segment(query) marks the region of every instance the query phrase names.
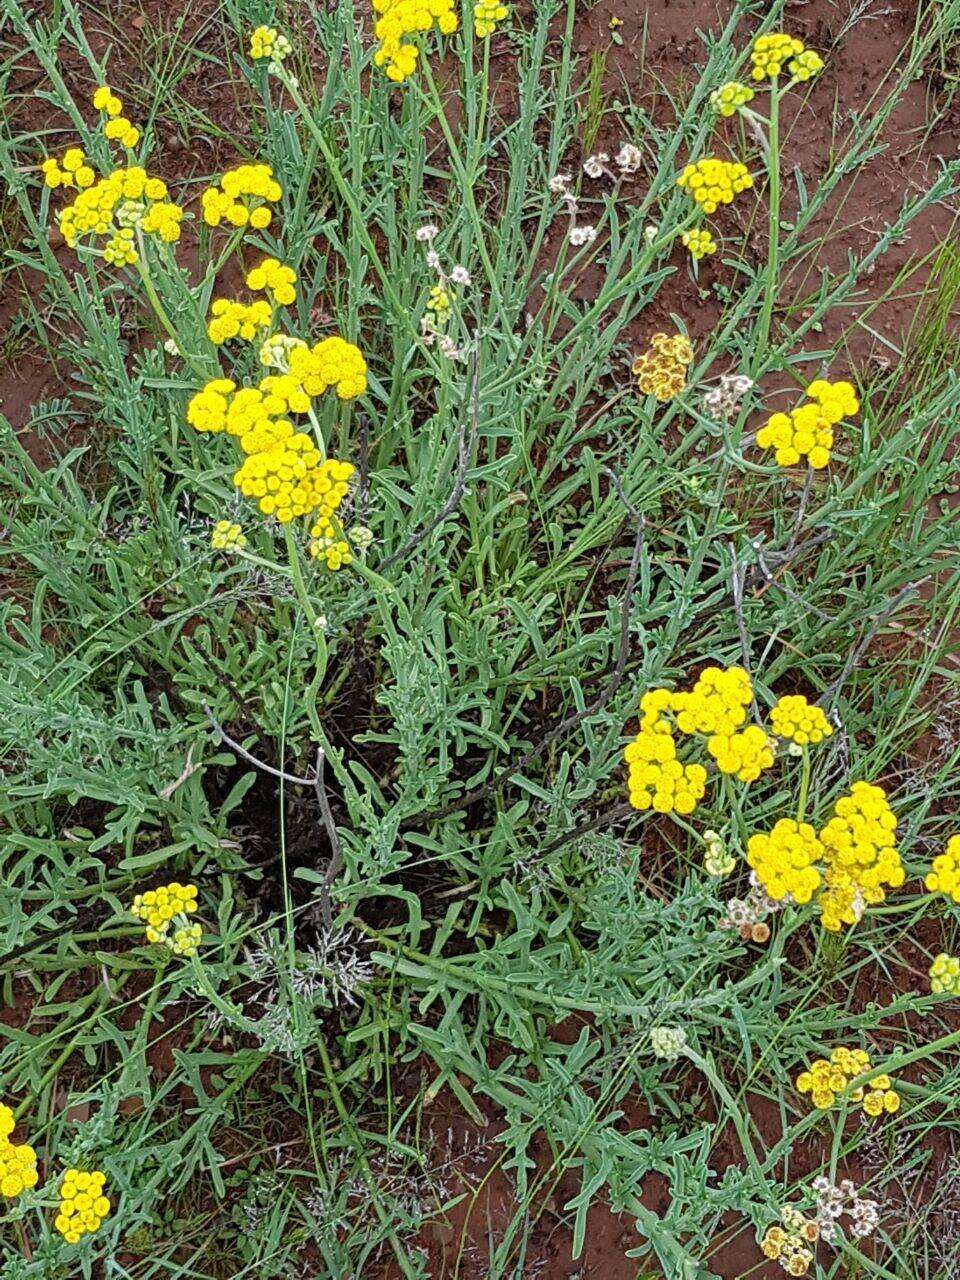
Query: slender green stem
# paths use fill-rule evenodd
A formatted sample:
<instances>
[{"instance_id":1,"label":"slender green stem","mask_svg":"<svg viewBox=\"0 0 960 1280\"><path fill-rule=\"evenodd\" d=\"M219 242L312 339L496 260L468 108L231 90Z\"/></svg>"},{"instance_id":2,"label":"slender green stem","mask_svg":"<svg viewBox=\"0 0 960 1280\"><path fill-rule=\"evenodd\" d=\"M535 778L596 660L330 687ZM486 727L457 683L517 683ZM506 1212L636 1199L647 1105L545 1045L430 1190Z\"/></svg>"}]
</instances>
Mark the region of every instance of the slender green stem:
<instances>
[{"instance_id":1,"label":"slender green stem","mask_svg":"<svg viewBox=\"0 0 960 1280\"><path fill-rule=\"evenodd\" d=\"M778 286L780 242L780 161L779 128L779 90L777 78L774 77L771 84L769 129L767 155L769 220L768 225L768 257L761 310L753 361L754 372L759 368L766 355L769 338L774 298Z\"/></svg>"},{"instance_id":2,"label":"slender green stem","mask_svg":"<svg viewBox=\"0 0 960 1280\"><path fill-rule=\"evenodd\" d=\"M206 380L209 371L202 368L195 363L193 357L185 351L183 340L177 332L168 315L158 295L149 271L145 243L143 234L138 228L137 233L138 248L136 269L151 307L159 322L174 344L177 351L199 379Z\"/></svg>"},{"instance_id":3,"label":"slender green stem","mask_svg":"<svg viewBox=\"0 0 960 1280\"><path fill-rule=\"evenodd\" d=\"M308 691L314 695L325 675L328 653L321 620L313 606L308 593L302 571L299 552L291 526L287 524L284 528L284 536L291 576L297 597L303 609L317 649L317 668ZM312 710L312 715L316 716L314 696L308 704L308 711Z\"/></svg>"},{"instance_id":4,"label":"slender green stem","mask_svg":"<svg viewBox=\"0 0 960 1280\"><path fill-rule=\"evenodd\" d=\"M804 747L802 751L801 766L801 778L798 799L796 820L799 824L804 821L811 777L811 767L810 754L808 748Z\"/></svg>"}]
</instances>

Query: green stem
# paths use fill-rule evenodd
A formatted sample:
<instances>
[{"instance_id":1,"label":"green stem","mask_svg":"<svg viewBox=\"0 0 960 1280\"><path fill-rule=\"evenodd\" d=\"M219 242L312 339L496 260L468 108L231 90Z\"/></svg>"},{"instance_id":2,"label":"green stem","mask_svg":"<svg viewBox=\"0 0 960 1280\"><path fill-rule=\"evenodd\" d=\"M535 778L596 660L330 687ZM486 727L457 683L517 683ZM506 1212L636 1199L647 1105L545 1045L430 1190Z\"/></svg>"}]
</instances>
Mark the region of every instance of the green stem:
<instances>
[{"instance_id":1,"label":"green stem","mask_svg":"<svg viewBox=\"0 0 960 1280\"><path fill-rule=\"evenodd\" d=\"M779 117L779 94L777 78L773 77L771 85L769 136L769 143L767 152L769 220L768 225L768 258L761 312L754 352L753 369L755 375L766 354L771 326L773 303L779 276L780 190Z\"/></svg>"},{"instance_id":2,"label":"green stem","mask_svg":"<svg viewBox=\"0 0 960 1280\"><path fill-rule=\"evenodd\" d=\"M802 753L801 778L797 809L796 821L801 824L804 819L811 777L811 766L809 750L804 746Z\"/></svg>"},{"instance_id":3,"label":"green stem","mask_svg":"<svg viewBox=\"0 0 960 1280\"><path fill-rule=\"evenodd\" d=\"M311 719L316 716L315 703L315 693L325 674L328 654L326 642L320 621L307 591L301 568L299 550L295 541L291 525L286 525L283 530L292 579L297 596L305 615L317 649L317 667L308 692L308 710L311 714Z\"/></svg>"},{"instance_id":4,"label":"green stem","mask_svg":"<svg viewBox=\"0 0 960 1280\"><path fill-rule=\"evenodd\" d=\"M183 342L169 318L158 295L147 266L146 249L143 235L138 227L137 234L138 250L136 268L151 307L161 325L175 345L176 349L197 377L205 381L208 373L196 365L191 356L186 353Z\"/></svg>"}]
</instances>

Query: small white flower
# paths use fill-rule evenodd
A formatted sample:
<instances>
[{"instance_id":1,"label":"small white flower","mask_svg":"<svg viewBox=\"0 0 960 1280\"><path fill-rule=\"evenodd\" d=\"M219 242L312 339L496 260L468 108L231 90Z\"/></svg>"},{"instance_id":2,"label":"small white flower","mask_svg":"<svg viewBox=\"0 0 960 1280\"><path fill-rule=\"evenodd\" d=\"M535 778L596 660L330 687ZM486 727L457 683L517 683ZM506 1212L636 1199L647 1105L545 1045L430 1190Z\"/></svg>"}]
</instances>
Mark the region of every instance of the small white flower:
<instances>
[{"instance_id":1,"label":"small white flower","mask_svg":"<svg viewBox=\"0 0 960 1280\"><path fill-rule=\"evenodd\" d=\"M567 195L571 179L571 175L567 174L558 173L549 180L549 189L552 194L556 196L563 196Z\"/></svg>"},{"instance_id":2,"label":"small white flower","mask_svg":"<svg viewBox=\"0 0 960 1280\"><path fill-rule=\"evenodd\" d=\"M438 227L433 224L427 224L417 229L415 233L416 240L421 243L429 243L436 237L439 231Z\"/></svg>"},{"instance_id":3,"label":"small white flower","mask_svg":"<svg viewBox=\"0 0 960 1280\"><path fill-rule=\"evenodd\" d=\"M455 284L468 287L471 283L471 276L468 270L461 265L456 265L451 272L451 281Z\"/></svg>"},{"instance_id":4,"label":"small white flower","mask_svg":"<svg viewBox=\"0 0 960 1280\"><path fill-rule=\"evenodd\" d=\"M440 351L447 359L454 360L458 360L462 358L462 353L452 338L448 335L442 335L439 339L438 344Z\"/></svg>"},{"instance_id":5,"label":"small white flower","mask_svg":"<svg viewBox=\"0 0 960 1280\"><path fill-rule=\"evenodd\" d=\"M598 234L596 226L591 225L583 225L573 229L570 234L570 240L572 245L579 246L593 243L596 239Z\"/></svg>"},{"instance_id":6,"label":"small white flower","mask_svg":"<svg viewBox=\"0 0 960 1280\"><path fill-rule=\"evenodd\" d=\"M426 262L428 267L433 270L439 269L440 263L440 258L438 252L431 250L426 253Z\"/></svg>"},{"instance_id":7,"label":"small white flower","mask_svg":"<svg viewBox=\"0 0 960 1280\"><path fill-rule=\"evenodd\" d=\"M624 143L617 154L616 159L617 165L623 174L632 174L638 171L642 163L642 153L638 147L630 143Z\"/></svg>"},{"instance_id":8,"label":"small white flower","mask_svg":"<svg viewBox=\"0 0 960 1280\"><path fill-rule=\"evenodd\" d=\"M172 339L167 339L163 344L163 348L166 353L172 356L179 356L180 354L179 348L176 342Z\"/></svg>"},{"instance_id":9,"label":"small white flower","mask_svg":"<svg viewBox=\"0 0 960 1280\"><path fill-rule=\"evenodd\" d=\"M659 227L655 224L648 224L644 230L644 237L648 243L652 243L655 240L659 233Z\"/></svg>"},{"instance_id":10,"label":"small white flower","mask_svg":"<svg viewBox=\"0 0 960 1280\"><path fill-rule=\"evenodd\" d=\"M593 179L601 177L604 172L605 167L609 162L609 155L605 152L600 152L589 156L583 165L583 169L587 176Z\"/></svg>"}]
</instances>

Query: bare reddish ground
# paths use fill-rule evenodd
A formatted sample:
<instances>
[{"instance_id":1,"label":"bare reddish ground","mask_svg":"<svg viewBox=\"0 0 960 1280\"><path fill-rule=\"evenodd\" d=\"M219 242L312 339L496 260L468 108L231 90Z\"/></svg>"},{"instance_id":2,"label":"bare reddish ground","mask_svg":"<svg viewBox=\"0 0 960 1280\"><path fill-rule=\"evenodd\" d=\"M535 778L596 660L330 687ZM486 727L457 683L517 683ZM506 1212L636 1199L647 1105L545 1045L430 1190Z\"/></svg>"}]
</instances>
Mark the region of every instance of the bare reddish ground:
<instances>
[{"instance_id":1,"label":"bare reddish ground","mask_svg":"<svg viewBox=\"0 0 960 1280\"><path fill-rule=\"evenodd\" d=\"M786 103L782 125L785 183L783 219L791 220L796 199L789 175L797 167L812 191L860 112L868 111L880 81L897 62L913 30L917 9L915 0L890 7L878 19L863 22L836 44L850 7L825 0L789 5L789 29L828 56L812 107L798 94ZM841 187L815 226L825 240L816 258L788 271L782 297L793 300L816 288L822 270L840 272L850 252L863 253L898 214L906 191L918 192L933 182L941 157L957 155L960 124L955 114L924 139L932 95L942 88L925 76L910 86L881 136L887 149ZM448 1214L427 1225L413 1243L427 1250L431 1277L485 1280L490 1241L498 1239L517 1208L511 1181L501 1170L497 1109L478 1099L486 1123L474 1125L446 1090L422 1114L433 1168L440 1168L449 1196L468 1193ZM595 50L606 50L604 85L607 103L629 94L660 118L654 75L681 98L693 83L704 54L697 30L720 30L733 6L708 0L602 0L579 15L574 34L574 51L585 60ZM566 1174L554 1184L546 1178L526 1248L523 1275L548 1280L628 1280L661 1274L656 1261L625 1257L640 1241L630 1217L617 1217L599 1204L591 1211L584 1253L573 1260L568 1222L561 1206L577 1191L576 1181ZM857 321L862 315L876 335L898 344L914 312L923 274L893 297L884 298L903 268L930 253L954 229L955 211L938 205L913 223L908 236L879 262L852 306L828 317L815 345L842 344L854 370L890 359L890 349ZM232 34L222 28L219 0L116 0L103 4L81 3L93 52L101 57L111 46L110 79L121 94L134 84L152 31L179 29L179 38L226 59L232 58ZM173 121L159 120L155 168L177 185L215 173L238 157L232 140L246 136L244 88L204 68L180 87L189 104L209 117L220 131L215 139L187 137ZM679 250L674 263L679 269L634 328L637 348L674 313L682 318L691 336L706 342L720 315L720 305L708 289L725 269L709 259L702 263L698 289ZM37 400L69 390L69 370L54 368L44 356L27 347L0 370L0 410L21 428ZM752 1230L731 1219L706 1262L722 1280L773 1280L783 1274L775 1264L763 1264ZM42 75L25 60L12 72L11 89L26 95L17 112L17 127L54 130L64 125L34 93ZM721 233L744 243L759 263L767 251L763 209L749 218L736 206L717 219ZM156 1027L149 1057L154 1073L171 1070L177 1037L170 1024ZM84 62L67 50L60 69L78 100L93 86ZM801 1176L820 1164L824 1152L815 1134L791 1154L791 1176ZM638 1190L644 1205L659 1215L668 1210L668 1185L661 1175L651 1174ZM753 1097L750 1109L765 1140L775 1142L779 1134L779 1113L766 1100ZM733 1135L718 1130L710 1165L718 1171L742 1158ZM496 98L510 111L510 45L495 39L495 64L502 79ZM623 129L608 110L595 146L614 151L624 139ZM396 1071L397 1099L414 1100L422 1084L418 1073ZM857 992L858 1003L889 998L897 990L879 976L869 991ZM587 270L577 289L584 298L595 294L602 273ZM16 296L9 287L0 307L0 327L15 314ZM934 1168L945 1159L946 1141L933 1133ZM639 1104L621 1122L634 1127L646 1123ZM397 1269L386 1260L377 1280L393 1280ZM537 1153L539 1173L550 1168L544 1143ZM23 1009L4 1014L13 1026L23 1021ZM611 20L619 19L619 46L611 40ZM43 442L31 441L37 459L46 455ZM735 145L735 125L727 123L728 141ZM53 239L65 265L70 257ZM67 141L51 133L49 146ZM556 1030L565 1039L572 1022Z\"/></svg>"}]
</instances>

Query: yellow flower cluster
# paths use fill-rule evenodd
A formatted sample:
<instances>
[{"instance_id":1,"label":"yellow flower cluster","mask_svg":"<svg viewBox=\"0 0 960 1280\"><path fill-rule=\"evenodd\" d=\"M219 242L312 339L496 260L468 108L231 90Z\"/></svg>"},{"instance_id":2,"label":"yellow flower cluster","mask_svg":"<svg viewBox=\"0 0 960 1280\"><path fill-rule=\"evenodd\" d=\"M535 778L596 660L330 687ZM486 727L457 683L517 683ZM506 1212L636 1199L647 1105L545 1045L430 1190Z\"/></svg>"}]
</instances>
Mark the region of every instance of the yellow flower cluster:
<instances>
[{"instance_id":1,"label":"yellow flower cluster","mask_svg":"<svg viewBox=\"0 0 960 1280\"><path fill-rule=\"evenodd\" d=\"M788 68L793 78L798 81L804 82L809 80L823 69L824 63L820 55L810 49L805 49L789 61Z\"/></svg>"},{"instance_id":2,"label":"yellow flower cluster","mask_svg":"<svg viewBox=\"0 0 960 1280\"><path fill-rule=\"evenodd\" d=\"M253 340L264 329L269 327L272 317L272 308L268 302L261 300L248 304L221 298L213 301L211 308L211 318L207 327L207 335L214 344L220 345L237 337L247 341Z\"/></svg>"},{"instance_id":3,"label":"yellow flower cluster","mask_svg":"<svg viewBox=\"0 0 960 1280\"><path fill-rule=\"evenodd\" d=\"M744 723L752 695L750 678L742 667L734 666L727 668L707 667L701 674L690 691L673 693L670 697L670 709L674 711L679 729L686 734L698 733L708 735L732 735Z\"/></svg>"},{"instance_id":4,"label":"yellow flower cluster","mask_svg":"<svg viewBox=\"0 0 960 1280\"><path fill-rule=\"evenodd\" d=\"M717 114L724 117L731 117L737 110L751 101L755 95L755 91L749 86L736 81L726 82L720 89L712 92L710 96L710 105Z\"/></svg>"},{"instance_id":5,"label":"yellow flower cluster","mask_svg":"<svg viewBox=\"0 0 960 1280\"><path fill-rule=\"evenodd\" d=\"M290 54L292 50L289 40L274 28L262 25L255 28L251 34L249 54L253 60L268 59L273 62L281 62Z\"/></svg>"},{"instance_id":6,"label":"yellow flower cluster","mask_svg":"<svg viewBox=\"0 0 960 1280\"><path fill-rule=\"evenodd\" d=\"M716 253L718 246L709 230L703 229L691 229L682 233L681 242L689 251L693 259L698 261L705 257Z\"/></svg>"},{"instance_id":7,"label":"yellow flower cluster","mask_svg":"<svg viewBox=\"0 0 960 1280\"><path fill-rule=\"evenodd\" d=\"M707 157L694 164L688 164L677 179L677 185L686 191L705 214L712 214L722 204L730 204L736 195L752 187L753 180L746 167L742 163L725 161L712 157Z\"/></svg>"},{"instance_id":8,"label":"yellow flower cluster","mask_svg":"<svg viewBox=\"0 0 960 1280\"><path fill-rule=\"evenodd\" d=\"M202 930L200 924L192 924L182 926L175 930L170 941L171 949L175 955L189 956L197 953L202 937Z\"/></svg>"},{"instance_id":9,"label":"yellow flower cluster","mask_svg":"<svg viewBox=\"0 0 960 1280\"><path fill-rule=\"evenodd\" d=\"M215 227L225 222L236 228L248 226L261 230L270 225L272 215L269 205L281 200L282 192L269 164L240 165L224 173L219 184L205 189L201 198L202 214L205 224Z\"/></svg>"},{"instance_id":10,"label":"yellow flower cluster","mask_svg":"<svg viewBox=\"0 0 960 1280\"><path fill-rule=\"evenodd\" d=\"M875 905L885 900L884 885L894 888L902 886L905 876L895 841L896 819L881 787L857 781L848 795L840 798L834 806L834 815L820 833L825 871L826 888L818 899L823 927L832 932L838 932L843 924L853 924L861 917L865 905Z\"/></svg>"},{"instance_id":11,"label":"yellow flower cluster","mask_svg":"<svg viewBox=\"0 0 960 1280\"><path fill-rule=\"evenodd\" d=\"M123 108L121 99L113 93L109 86L104 85L97 87L92 96L92 104L95 109L102 112L111 119L120 116Z\"/></svg>"},{"instance_id":12,"label":"yellow flower cluster","mask_svg":"<svg viewBox=\"0 0 960 1280\"><path fill-rule=\"evenodd\" d=\"M4 1104L0 1104L0 1195L10 1198L18 1196L25 1190L33 1188L37 1184L38 1176L36 1168L37 1158L34 1149L29 1145L11 1143L10 1136L16 1127L12 1110Z\"/></svg>"},{"instance_id":13,"label":"yellow flower cluster","mask_svg":"<svg viewBox=\"0 0 960 1280\"><path fill-rule=\"evenodd\" d=\"M350 563L350 552L338 546L342 532L331 520L348 490L348 481L354 470L350 463L322 460L312 438L296 431L284 413L306 413L310 408L312 398L333 387L342 400L361 394L366 389L366 364L358 348L334 335L309 348L304 343L278 342L279 334L270 340L269 363L286 371L263 379L257 388L237 388L232 379L212 379L190 400L186 420L199 431L235 435L247 457L234 475L234 482L246 496L256 499L262 514L275 516L282 523L318 512L313 535L317 544L310 553L323 556L331 568Z\"/></svg>"},{"instance_id":14,"label":"yellow flower cluster","mask_svg":"<svg viewBox=\"0 0 960 1280\"><path fill-rule=\"evenodd\" d=\"M156 234L165 241L174 242L179 238L182 209L166 202L167 186L161 179L149 176L142 167L133 166L116 170L87 189L81 190L72 203L63 209L58 216L59 227L67 244L73 247L81 236L89 233L109 237L116 251L123 241L132 241L134 228L139 227L143 232ZM130 236L119 236L121 230L130 230Z\"/></svg>"},{"instance_id":15,"label":"yellow flower cluster","mask_svg":"<svg viewBox=\"0 0 960 1280\"><path fill-rule=\"evenodd\" d=\"M416 70L419 51L416 45L404 42L409 35L418 32L426 32L435 24L442 34L451 34L458 29L458 21L452 0L372 0L375 14L380 15L375 23L374 32L380 44L374 55L375 66L384 67L387 78L399 84Z\"/></svg>"},{"instance_id":16,"label":"yellow flower cluster","mask_svg":"<svg viewBox=\"0 0 960 1280\"><path fill-rule=\"evenodd\" d=\"M176 917L189 915L197 910L197 890L194 884L182 885L177 881L160 888L136 895L131 906L131 913L146 924L146 937L151 943L168 942L167 936L171 923Z\"/></svg>"},{"instance_id":17,"label":"yellow flower cluster","mask_svg":"<svg viewBox=\"0 0 960 1280\"><path fill-rule=\"evenodd\" d=\"M774 448L777 464L784 466L794 466L805 455L812 469L821 469L828 464L834 440L833 428L845 417L857 413L860 407L853 387L849 382L841 381L832 384L824 380L816 380L807 387L806 393L812 402L793 409L789 414L781 413L773 414L757 434L757 444L762 448Z\"/></svg>"},{"instance_id":18,"label":"yellow flower cluster","mask_svg":"<svg viewBox=\"0 0 960 1280\"><path fill-rule=\"evenodd\" d=\"M103 251L104 260L109 264L118 266L135 264L138 256L134 243L134 233L131 228L122 227L106 242Z\"/></svg>"},{"instance_id":19,"label":"yellow flower cluster","mask_svg":"<svg viewBox=\"0 0 960 1280\"><path fill-rule=\"evenodd\" d=\"M52 189L60 187L75 187L82 190L91 187L96 179L95 171L86 161L85 154L81 148L75 147L66 150L60 160L51 157L44 161L41 168L46 186Z\"/></svg>"},{"instance_id":20,"label":"yellow flower cluster","mask_svg":"<svg viewBox=\"0 0 960 1280\"><path fill-rule=\"evenodd\" d=\"M814 1107L824 1110L833 1107L840 1097L859 1103L869 1116L875 1117L884 1113L893 1114L900 1108L900 1100L888 1075L878 1075L871 1080L866 1088L861 1087L851 1092L848 1087L854 1079L868 1071L871 1065L869 1054L862 1050L852 1050L841 1047L833 1050L829 1059L818 1059L812 1063L809 1069L799 1074L795 1082L799 1093L810 1094Z\"/></svg>"},{"instance_id":21,"label":"yellow flower cluster","mask_svg":"<svg viewBox=\"0 0 960 1280\"><path fill-rule=\"evenodd\" d=\"M141 230L147 234L153 234L166 243L174 243L179 240L183 215L182 207L172 203L154 203L147 211L140 223Z\"/></svg>"},{"instance_id":22,"label":"yellow flower cluster","mask_svg":"<svg viewBox=\"0 0 960 1280\"><path fill-rule=\"evenodd\" d=\"M752 77L754 81L762 81L779 75L785 62L803 53L805 47L802 41L781 32L772 32L757 37L751 49Z\"/></svg>"},{"instance_id":23,"label":"yellow flower cluster","mask_svg":"<svg viewBox=\"0 0 960 1280\"><path fill-rule=\"evenodd\" d=\"M752 695L752 685L746 671L739 667L723 668L707 667L689 691L650 690L642 696L640 732L624 753L630 768L629 785L631 802L636 808L689 813L704 793L707 773L700 765L682 766L676 757L676 745L667 715L671 713L681 734L707 736L706 748L722 772L733 774L745 782L753 781L774 762L773 744L763 729L753 725L741 730ZM664 807L674 789L680 793L683 806L674 802ZM657 789L667 793L657 801Z\"/></svg>"},{"instance_id":24,"label":"yellow flower cluster","mask_svg":"<svg viewBox=\"0 0 960 1280\"><path fill-rule=\"evenodd\" d=\"M955 903L960 904L960 835L954 835L949 840L943 853L933 859L930 872L925 876L925 886L931 893L942 893L951 898Z\"/></svg>"},{"instance_id":25,"label":"yellow flower cluster","mask_svg":"<svg viewBox=\"0 0 960 1280\"><path fill-rule=\"evenodd\" d=\"M124 147L128 149L135 147L140 138L140 131L125 117L121 116L107 121L104 127L104 135L108 140L117 141Z\"/></svg>"},{"instance_id":26,"label":"yellow flower cluster","mask_svg":"<svg viewBox=\"0 0 960 1280\"><path fill-rule=\"evenodd\" d=\"M92 96L93 107L108 117L104 127L104 135L109 140L118 141L126 148L135 147L140 137L140 131L122 113L123 106L121 100L107 85L97 87Z\"/></svg>"},{"instance_id":27,"label":"yellow flower cluster","mask_svg":"<svg viewBox=\"0 0 960 1280\"><path fill-rule=\"evenodd\" d=\"M360 350L354 345L337 336L331 336L319 342L312 348L298 348L291 351L289 359L289 372L299 383L306 394L312 397L321 395L329 388L333 388L340 399L347 400L362 395L366 389L366 364Z\"/></svg>"},{"instance_id":28,"label":"yellow flower cluster","mask_svg":"<svg viewBox=\"0 0 960 1280\"><path fill-rule=\"evenodd\" d=\"M246 286L254 292L267 292L277 305L285 306L293 304L296 297L296 275L293 269L281 263L276 258L268 257L246 275Z\"/></svg>"},{"instance_id":29,"label":"yellow flower cluster","mask_svg":"<svg viewBox=\"0 0 960 1280\"><path fill-rule=\"evenodd\" d=\"M781 1225L774 1225L768 1228L761 1241L761 1250L767 1258L778 1261L782 1269L790 1276L799 1277L806 1275L814 1259L814 1253L810 1246L815 1245L820 1235L820 1227L816 1220L809 1219L794 1207L786 1206L781 1211Z\"/></svg>"},{"instance_id":30,"label":"yellow flower cluster","mask_svg":"<svg viewBox=\"0 0 960 1280\"><path fill-rule=\"evenodd\" d=\"M652 336L648 350L633 362L632 371L636 376L640 392L645 395L654 394L660 403L665 403L681 392L686 386L687 370L693 359L693 348L688 338L682 334L668 335L664 333L657 333Z\"/></svg>"},{"instance_id":31,"label":"yellow flower cluster","mask_svg":"<svg viewBox=\"0 0 960 1280\"><path fill-rule=\"evenodd\" d=\"M435 322L444 323L451 309L452 300L450 292L441 285L431 287L425 309L433 313Z\"/></svg>"},{"instance_id":32,"label":"yellow flower cluster","mask_svg":"<svg viewBox=\"0 0 960 1280\"><path fill-rule=\"evenodd\" d=\"M267 451L250 455L234 476L234 482L244 495L256 499L262 514L275 516L280 523L288 523L295 518L319 510L318 523L322 525L330 520L347 493L348 481L354 470L351 464L334 460L321 461L320 454L310 437L299 432Z\"/></svg>"},{"instance_id":33,"label":"yellow flower cluster","mask_svg":"<svg viewBox=\"0 0 960 1280\"><path fill-rule=\"evenodd\" d=\"M821 708L808 702L803 695L786 695L781 697L771 711L770 716L771 726L775 734L800 746L814 745L833 734L833 728Z\"/></svg>"},{"instance_id":34,"label":"yellow flower cluster","mask_svg":"<svg viewBox=\"0 0 960 1280\"><path fill-rule=\"evenodd\" d=\"M815 864L822 858L823 850L814 828L806 823L799 823L791 819L780 819L769 834L755 834L748 839L746 862L756 874L766 893L776 902L782 902L788 897L798 904L809 903L821 884L821 875Z\"/></svg>"},{"instance_id":35,"label":"yellow flower cluster","mask_svg":"<svg viewBox=\"0 0 960 1280\"><path fill-rule=\"evenodd\" d=\"M755 781L763 772L774 764L774 754L770 738L759 726L751 725L741 732L733 734L714 734L708 739L707 748L722 773L734 775L744 782Z\"/></svg>"},{"instance_id":36,"label":"yellow flower cluster","mask_svg":"<svg viewBox=\"0 0 960 1280\"><path fill-rule=\"evenodd\" d=\"M935 994L943 994L960 995L960 958L941 953L936 956L929 969L929 974L931 985L931 991Z\"/></svg>"},{"instance_id":37,"label":"yellow flower cluster","mask_svg":"<svg viewBox=\"0 0 960 1280\"><path fill-rule=\"evenodd\" d=\"M247 540L238 523L223 519L217 522L211 533L211 546L215 549L230 552L241 550L246 546Z\"/></svg>"},{"instance_id":38,"label":"yellow flower cluster","mask_svg":"<svg viewBox=\"0 0 960 1280\"><path fill-rule=\"evenodd\" d=\"M309 544L309 554L314 558L322 558L329 570L335 571L343 566L351 564L353 560L352 552L349 543L344 539L329 535L322 532L322 522L317 522L311 529L311 540Z\"/></svg>"},{"instance_id":39,"label":"yellow flower cluster","mask_svg":"<svg viewBox=\"0 0 960 1280\"><path fill-rule=\"evenodd\" d=\"M494 32L498 23L507 18L509 12L508 7L497 0L480 0L474 6L474 16L475 30L478 37L485 38Z\"/></svg>"},{"instance_id":40,"label":"yellow flower cluster","mask_svg":"<svg viewBox=\"0 0 960 1280\"><path fill-rule=\"evenodd\" d=\"M105 1177L100 1171L83 1172L73 1168L67 1168L60 1191L60 1201L54 1225L69 1243L76 1243L84 1235L96 1232L111 1209L110 1201L104 1193Z\"/></svg>"},{"instance_id":41,"label":"yellow flower cluster","mask_svg":"<svg viewBox=\"0 0 960 1280\"><path fill-rule=\"evenodd\" d=\"M706 770L698 764L684 765L676 759L676 746L668 730L665 736L642 729L625 749L624 755L629 767L628 781L629 799L632 806L641 811L652 808L655 812L691 814L703 796L706 786Z\"/></svg>"}]
</instances>

